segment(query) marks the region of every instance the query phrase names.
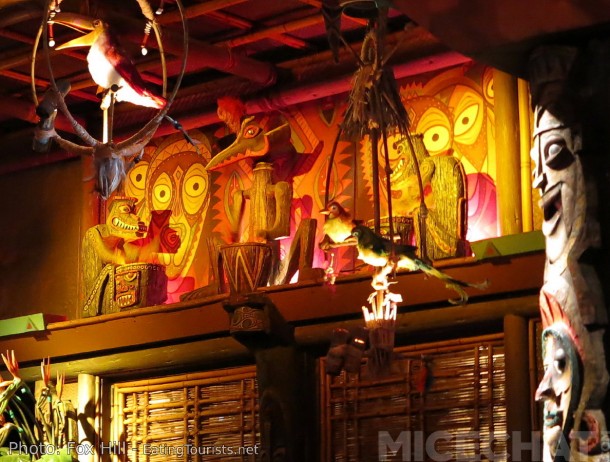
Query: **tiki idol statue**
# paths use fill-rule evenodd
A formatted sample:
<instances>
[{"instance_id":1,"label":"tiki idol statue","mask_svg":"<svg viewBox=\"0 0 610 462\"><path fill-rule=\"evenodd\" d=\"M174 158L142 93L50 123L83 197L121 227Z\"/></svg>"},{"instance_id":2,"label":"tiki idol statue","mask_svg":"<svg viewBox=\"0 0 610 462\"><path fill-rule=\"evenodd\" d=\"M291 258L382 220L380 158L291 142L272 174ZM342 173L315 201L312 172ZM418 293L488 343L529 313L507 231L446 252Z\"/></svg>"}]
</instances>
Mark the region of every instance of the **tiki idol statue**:
<instances>
[{"instance_id":1,"label":"tiki idol statue","mask_svg":"<svg viewBox=\"0 0 610 462\"><path fill-rule=\"evenodd\" d=\"M408 164L406 171L393 185L403 192L399 200L396 200L396 209L414 217L416 243L421 249L425 246L428 258L433 260L466 255L466 233L467 203L466 178L462 164L455 157L448 155L440 155L430 156L424 144L422 135L415 135L396 144L396 148L401 159L405 159ZM412 154L416 156L421 176L426 209L422 210L420 197L422 192L419 188L416 167ZM425 231L421 225L420 214L424 214L425 222Z\"/></svg>"},{"instance_id":2,"label":"tiki idol statue","mask_svg":"<svg viewBox=\"0 0 610 462\"><path fill-rule=\"evenodd\" d=\"M279 311L267 296L257 291L258 287L265 286L269 280L275 263L279 260L277 240L289 235L292 194L290 170L296 154L290 141L291 127L275 118L231 117L230 121L223 117L234 131L236 119L241 121L235 141L214 157L206 167L208 171L215 171L243 159L253 161L251 188L238 190L234 193L232 215L237 218L233 224L234 243L220 246L219 251L221 263L219 279L227 283L231 296L222 304L230 317L230 332L233 337L247 347L256 359L260 408L259 423L261 438L260 461L303 461L304 448L302 431L305 409L303 397L304 372L303 357L295 345L293 327L286 322ZM237 237L246 199L250 209L247 235ZM315 225L310 228L315 234Z\"/></svg>"},{"instance_id":3,"label":"tiki idol statue","mask_svg":"<svg viewBox=\"0 0 610 462\"><path fill-rule=\"evenodd\" d=\"M151 229L141 221L135 210L135 199L122 197L113 199L109 207L106 223L94 226L87 231L82 243L82 267L85 302L83 313L84 317L117 311L122 309L153 305L163 303L167 296L167 279L163 265L149 262L154 258L154 254L160 250L160 232L155 236L154 229L161 229L157 225Z\"/></svg>"},{"instance_id":4,"label":"tiki idol statue","mask_svg":"<svg viewBox=\"0 0 610 462\"><path fill-rule=\"evenodd\" d=\"M544 284L539 297L543 327L542 341L545 373L536 393L536 400L544 402L544 462L577 459L581 456L597 457L608 449L605 409L609 377L606 364L606 352L603 338L608 319L601 281L603 277L600 254L604 228L599 222L598 201L600 181L608 171L599 160L608 156L608 144L600 141L607 135L595 129L595 124L608 118L598 108L599 101L610 101L599 96L606 93L608 73L598 72L592 68L598 60L590 59L591 49L581 50L565 47L543 47L532 54L530 66L530 80L535 116L534 141L531 153L535 166L533 185L540 190L543 215L542 231L546 239L546 261Z\"/></svg>"},{"instance_id":5,"label":"tiki idol statue","mask_svg":"<svg viewBox=\"0 0 610 462\"><path fill-rule=\"evenodd\" d=\"M294 153L294 149L290 143L291 129L288 123L279 124L273 117L265 125L251 115L243 120L235 142L212 158L206 169L210 171L216 171L240 160L247 159L254 161L252 185L250 189L237 191L234 198L234 215L239 217L242 213L245 199L249 199L251 206L248 241L253 242L265 242L289 236L290 232L290 208L292 197L291 185L281 176L280 163L287 154ZM233 230L235 235L238 230Z\"/></svg>"}]
</instances>

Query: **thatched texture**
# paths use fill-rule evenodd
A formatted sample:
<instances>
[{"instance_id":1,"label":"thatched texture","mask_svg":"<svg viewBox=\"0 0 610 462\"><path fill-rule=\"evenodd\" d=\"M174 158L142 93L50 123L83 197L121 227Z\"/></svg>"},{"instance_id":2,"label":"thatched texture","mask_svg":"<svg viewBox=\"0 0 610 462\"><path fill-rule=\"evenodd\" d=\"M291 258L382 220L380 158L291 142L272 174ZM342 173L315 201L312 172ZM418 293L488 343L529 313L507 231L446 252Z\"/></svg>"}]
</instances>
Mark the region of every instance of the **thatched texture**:
<instances>
[{"instance_id":1,"label":"thatched texture","mask_svg":"<svg viewBox=\"0 0 610 462\"><path fill-rule=\"evenodd\" d=\"M188 444L202 452L202 448L232 448L236 451L241 447L253 446L260 442L258 423L258 395L254 366L230 369L119 384L115 386L114 401L114 441L125 441L127 445L127 462L165 462L169 460L194 461L206 460L233 461L255 461L254 456L245 456L209 453L204 455L188 454L186 448ZM144 453L145 444L149 445L149 454ZM157 448L163 453L151 454ZM181 449L185 454L180 456Z\"/></svg>"},{"instance_id":2,"label":"thatched texture","mask_svg":"<svg viewBox=\"0 0 610 462\"><path fill-rule=\"evenodd\" d=\"M479 460L486 452L506 457L506 446L501 437L493 441L491 434L504 436L506 432L504 350L501 335L474 338L471 342L459 341L442 342L414 347L394 349L397 356L392 363L392 373L384 379L373 381L366 375L367 367L362 366L360 373L347 376L344 371L339 377L323 376L321 411L324 418L322 431L323 461L421 460L430 460L431 454L425 454L426 437L440 431L457 437L440 439L435 443L436 451L441 454L460 455L462 459ZM413 452L404 456L401 451L385 459L379 453L379 432L388 432L395 442L402 431L411 432L411 451L417 451L416 431L423 437L423 459ZM479 437L463 437L467 432L477 432ZM421 374L424 364L428 375Z\"/></svg>"}]
</instances>

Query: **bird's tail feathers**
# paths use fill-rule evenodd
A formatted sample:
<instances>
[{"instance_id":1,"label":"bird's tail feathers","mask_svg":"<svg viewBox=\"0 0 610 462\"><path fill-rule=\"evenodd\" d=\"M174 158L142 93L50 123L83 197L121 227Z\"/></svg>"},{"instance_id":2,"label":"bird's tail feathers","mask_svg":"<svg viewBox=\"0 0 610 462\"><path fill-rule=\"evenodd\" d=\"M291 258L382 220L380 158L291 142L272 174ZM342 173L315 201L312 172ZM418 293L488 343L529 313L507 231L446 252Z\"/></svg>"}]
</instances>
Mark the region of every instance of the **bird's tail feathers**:
<instances>
[{"instance_id":1,"label":"bird's tail feathers","mask_svg":"<svg viewBox=\"0 0 610 462\"><path fill-rule=\"evenodd\" d=\"M444 282L447 288L451 289L458 293L460 297L457 299L450 299L449 302L458 305L465 304L468 300L468 296L463 288L468 287L475 288L481 290L483 290L489 287L489 281L485 280L481 282L467 282L453 278L436 268L418 259L414 259L415 266L423 272L429 275L437 278Z\"/></svg>"}]
</instances>

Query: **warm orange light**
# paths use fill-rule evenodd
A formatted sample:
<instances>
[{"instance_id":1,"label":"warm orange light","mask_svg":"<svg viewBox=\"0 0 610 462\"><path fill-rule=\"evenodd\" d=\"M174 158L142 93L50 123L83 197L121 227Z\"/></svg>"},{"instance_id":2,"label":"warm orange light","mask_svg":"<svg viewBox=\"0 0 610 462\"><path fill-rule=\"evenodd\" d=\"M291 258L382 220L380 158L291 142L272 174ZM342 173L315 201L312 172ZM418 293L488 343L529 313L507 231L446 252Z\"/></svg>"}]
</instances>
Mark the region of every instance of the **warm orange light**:
<instances>
[{"instance_id":1,"label":"warm orange light","mask_svg":"<svg viewBox=\"0 0 610 462\"><path fill-rule=\"evenodd\" d=\"M362 308L366 324L368 328L380 327L390 321L392 322L396 320L397 308L397 303L402 301L402 296L399 294L395 294L386 290L378 290L369 296L368 301L372 308L370 308L363 306Z\"/></svg>"},{"instance_id":2,"label":"warm orange light","mask_svg":"<svg viewBox=\"0 0 610 462\"><path fill-rule=\"evenodd\" d=\"M388 280L388 276L392 270L392 265L388 265L377 270L373 277L372 285L375 290L368 298L368 302L371 306L370 309L364 306L362 308L366 324L369 329L377 327L388 327L396 320L397 308L397 303L402 302L402 296L391 292L389 288L391 284Z\"/></svg>"}]
</instances>

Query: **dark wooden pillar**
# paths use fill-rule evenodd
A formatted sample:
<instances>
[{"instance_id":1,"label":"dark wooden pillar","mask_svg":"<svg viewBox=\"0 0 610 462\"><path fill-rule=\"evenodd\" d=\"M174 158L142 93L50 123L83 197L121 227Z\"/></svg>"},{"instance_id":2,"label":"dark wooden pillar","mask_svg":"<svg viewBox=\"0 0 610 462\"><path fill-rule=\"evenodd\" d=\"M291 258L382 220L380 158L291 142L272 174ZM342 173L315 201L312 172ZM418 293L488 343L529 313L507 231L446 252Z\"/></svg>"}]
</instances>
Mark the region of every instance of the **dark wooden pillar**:
<instances>
[{"instance_id":1,"label":"dark wooden pillar","mask_svg":"<svg viewBox=\"0 0 610 462\"><path fill-rule=\"evenodd\" d=\"M530 387L529 367L528 320L520 316L509 314L504 317L504 342L506 385L507 431L509 437L507 445L509 459L527 462L532 460L531 450L521 450L527 449L527 445L531 443L531 411L532 393Z\"/></svg>"},{"instance_id":2,"label":"dark wooden pillar","mask_svg":"<svg viewBox=\"0 0 610 462\"><path fill-rule=\"evenodd\" d=\"M232 297L223 305L231 318L231 335L250 350L256 359L259 396L259 417L261 437L261 451L258 458L261 462L303 462L316 460L315 436L315 387L312 363L304 352L300 351L294 340L294 329L283 318L277 309L268 298L261 294L254 293L249 295Z\"/></svg>"}]
</instances>

